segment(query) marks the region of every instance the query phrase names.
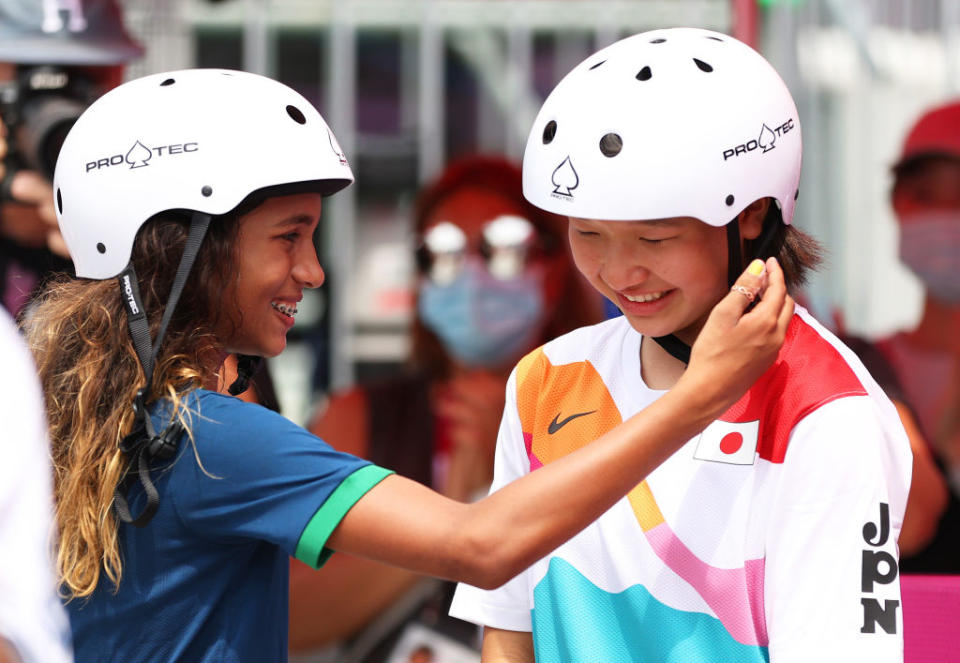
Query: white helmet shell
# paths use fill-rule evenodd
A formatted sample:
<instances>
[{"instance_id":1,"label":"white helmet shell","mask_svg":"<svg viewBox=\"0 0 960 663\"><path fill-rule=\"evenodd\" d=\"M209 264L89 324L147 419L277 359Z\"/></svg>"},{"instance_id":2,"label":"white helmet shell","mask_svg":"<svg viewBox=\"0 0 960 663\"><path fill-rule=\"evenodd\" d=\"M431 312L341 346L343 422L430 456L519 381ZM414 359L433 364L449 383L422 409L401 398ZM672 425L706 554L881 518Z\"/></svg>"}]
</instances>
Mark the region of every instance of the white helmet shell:
<instances>
[{"instance_id":1,"label":"white helmet shell","mask_svg":"<svg viewBox=\"0 0 960 663\"><path fill-rule=\"evenodd\" d=\"M149 217L167 210L193 210L215 215L231 211L251 193L268 187L300 183L325 195L337 191L353 182L353 175L338 142L317 110L301 94L274 80L246 72L204 69L160 73L125 83L102 96L81 115L65 139L55 168L54 187L59 224L80 277L103 279L118 275L128 264L135 235Z\"/></svg>"},{"instance_id":2,"label":"white helmet shell","mask_svg":"<svg viewBox=\"0 0 960 663\"><path fill-rule=\"evenodd\" d=\"M542 209L565 216L607 220L643 220L692 216L715 227L725 225L753 201L769 196L778 201L785 224L792 221L801 167L801 134L797 110L790 93L773 67L752 48L725 34L690 27L649 31L621 40L587 58L562 79L543 104L528 138L523 163L523 192L528 200Z\"/></svg>"}]
</instances>

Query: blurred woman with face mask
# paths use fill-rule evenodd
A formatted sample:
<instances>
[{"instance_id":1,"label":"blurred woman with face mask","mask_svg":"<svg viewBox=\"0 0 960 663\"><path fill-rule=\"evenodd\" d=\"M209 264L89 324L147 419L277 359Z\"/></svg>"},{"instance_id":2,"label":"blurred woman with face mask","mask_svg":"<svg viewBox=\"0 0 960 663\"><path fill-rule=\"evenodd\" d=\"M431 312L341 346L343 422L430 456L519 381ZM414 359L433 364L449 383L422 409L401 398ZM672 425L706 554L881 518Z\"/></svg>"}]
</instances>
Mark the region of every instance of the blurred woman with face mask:
<instances>
[{"instance_id":1,"label":"blurred woman with face mask","mask_svg":"<svg viewBox=\"0 0 960 663\"><path fill-rule=\"evenodd\" d=\"M931 443L934 453L945 468L951 488L946 512L941 519L932 543L918 555L905 560L903 571L932 572L960 572L960 417L960 285L960 101L955 100L930 109L921 115L907 133L898 161L893 167L892 208L898 221L901 260L921 281L925 291L922 316L915 327L877 342L876 347L890 364L911 408L917 431ZM930 510L936 515L940 514L945 496L938 503L940 510ZM934 533L929 532L923 543L928 543Z\"/></svg>"},{"instance_id":2,"label":"blurred woman with face mask","mask_svg":"<svg viewBox=\"0 0 960 663\"><path fill-rule=\"evenodd\" d=\"M565 220L534 207L522 197L520 168L503 158L475 155L453 163L417 197L414 212L417 276L411 352L406 371L394 379L358 387L332 396L328 404L314 416L309 428L343 450L367 458L429 485L455 499L465 501L484 492L491 479L494 448L504 404L504 390L508 374L520 357L552 337L602 319L602 303L576 271L567 251ZM420 577L389 567L342 555L329 562L338 566L338 573L312 574L295 562L291 578L291 651L305 651L353 636L374 622L375 617L417 585ZM459 639L472 639L474 628L463 623ZM425 603L446 602L445 587ZM337 602L337 610L326 610L317 601ZM379 645L385 657L391 646L388 637ZM448 631L456 628L455 620L446 617ZM436 605L438 614L445 614L447 605ZM326 614L321 625L314 615ZM354 597L347 605L342 597Z\"/></svg>"}]
</instances>

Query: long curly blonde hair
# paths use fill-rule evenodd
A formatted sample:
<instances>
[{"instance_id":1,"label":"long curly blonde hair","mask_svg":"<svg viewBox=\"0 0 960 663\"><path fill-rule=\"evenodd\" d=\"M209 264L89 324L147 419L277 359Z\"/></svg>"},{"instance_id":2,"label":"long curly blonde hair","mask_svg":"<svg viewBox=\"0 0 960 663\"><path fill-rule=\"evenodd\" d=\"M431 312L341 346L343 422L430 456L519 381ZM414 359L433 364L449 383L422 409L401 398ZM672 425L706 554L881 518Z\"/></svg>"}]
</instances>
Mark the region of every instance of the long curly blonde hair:
<instances>
[{"instance_id":1,"label":"long curly blonde hair","mask_svg":"<svg viewBox=\"0 0 960 663\"><path fill-rule=\"evenodd\" d=\"M115 490L128 469L128 460L117 444L131 431L134 420L132 402L145 377L129 334L126 310L115 278L102 281L61 277L48 285L27 312L21 323L37 364L46 400L55 476L56 519L59 529L57 565L62 594L69 599L91 595L105 574L117 590L123 569L118 543L118 523L112 507ZM224 292L233 293L232 275L236 273L236 217L214 219L163 339L147 401L167 396L174 402L174 414L184 422L188 417L182 396L187 392L214 381L223 356L213 330L238 323L231 316L235 306L224 306ZM154 339L187 235L189 220L180 214L164 213L146 222L136 237L131 258L137 273L140 290Z\"/></svg>"}]
</instances>

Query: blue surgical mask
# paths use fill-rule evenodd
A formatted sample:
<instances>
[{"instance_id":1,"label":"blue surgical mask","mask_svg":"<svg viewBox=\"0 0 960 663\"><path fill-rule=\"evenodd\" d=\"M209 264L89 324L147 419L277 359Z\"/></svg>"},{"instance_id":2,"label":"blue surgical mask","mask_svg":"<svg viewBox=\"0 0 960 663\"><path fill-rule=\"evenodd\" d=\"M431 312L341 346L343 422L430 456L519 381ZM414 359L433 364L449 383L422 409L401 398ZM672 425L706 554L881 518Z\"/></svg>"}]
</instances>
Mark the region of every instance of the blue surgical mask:
<instances>
[{"instance_id":1,"label":"blue surgical mask","mask_svg":"<svg viewBox=\"0 0 960 663\"><path fill-rule=\"evenodd\" d=\"M477 257L469 256L457 277L449 284L439 285L428 279L423 279L419 290L418 307L419 314L426 327L436 334L452 357L465 364L478 367L496 367L517 358L532 346L541 330L540 322L544 307L542 291L542 278L537 270L527 270L514 279L501 280L491 276Z\"/></svg>"},{"instance_id":2,"label":"blue surgical mask","mask_svg":"<svg viewBox=\"0 0 960 663\"><path fill-rule=\"evenodd\" d=\"M960 304L960 214L954 213L928 213L916 217L905 219L901 225L900 258L923 282L931 294L942 301L952 304Z\"/></svg>"}]
</instances>

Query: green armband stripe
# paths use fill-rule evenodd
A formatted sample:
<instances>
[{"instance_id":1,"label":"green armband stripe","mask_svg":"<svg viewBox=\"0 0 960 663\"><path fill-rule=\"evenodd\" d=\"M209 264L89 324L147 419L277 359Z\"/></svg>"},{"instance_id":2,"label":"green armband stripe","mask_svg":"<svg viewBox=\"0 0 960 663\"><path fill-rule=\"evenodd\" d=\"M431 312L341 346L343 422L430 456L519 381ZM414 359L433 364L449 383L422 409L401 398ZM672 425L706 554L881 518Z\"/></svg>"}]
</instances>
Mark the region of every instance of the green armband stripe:
<instances>
[{"instance_id":1,"label":"green armband stripe","mask_svg":"<svg viewBox=\"0 0 960 663\"><path fill-rule=\"evenodd\" d=\"M353 505L378 483L393 472L375 465L367 465L357 470L345 478L312 517L301 535L296 548L295 557L314 568L320 568L332 554L332 550L325 548L326 541L333 531Z\"/></svg>"}]
</instances>

